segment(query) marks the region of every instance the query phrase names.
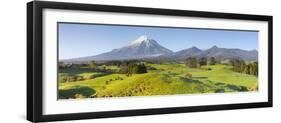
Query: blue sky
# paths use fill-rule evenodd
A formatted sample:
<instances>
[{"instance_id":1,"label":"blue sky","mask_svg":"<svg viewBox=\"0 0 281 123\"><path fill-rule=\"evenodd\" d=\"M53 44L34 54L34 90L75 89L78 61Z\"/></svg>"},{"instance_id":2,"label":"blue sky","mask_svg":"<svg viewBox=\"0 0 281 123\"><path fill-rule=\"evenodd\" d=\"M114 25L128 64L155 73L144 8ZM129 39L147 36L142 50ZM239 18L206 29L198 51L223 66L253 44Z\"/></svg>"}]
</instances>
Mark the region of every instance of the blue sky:
<instances>
[{"instance_id":1,"label":"blue sky","mask_svg":"<svg viewBox=\"0 0 281 123\"><path fill-rule=\"evenodd\" d=\"M109 25L82 24L59 23L59 59L64 59L95 55L106 52L128 45L135 40L140 36L146 34L151 38L155 40L161 45L175 52L181 50L189 48L195 46L201 49L207 49L215 45L219 47L226 48L237 48L247 50L251 50L255 49L258 50L258 32L248 31L241 31L219 30L198 29L176 28L143 27L131 26Z\"/></svg>"}]
</instances>

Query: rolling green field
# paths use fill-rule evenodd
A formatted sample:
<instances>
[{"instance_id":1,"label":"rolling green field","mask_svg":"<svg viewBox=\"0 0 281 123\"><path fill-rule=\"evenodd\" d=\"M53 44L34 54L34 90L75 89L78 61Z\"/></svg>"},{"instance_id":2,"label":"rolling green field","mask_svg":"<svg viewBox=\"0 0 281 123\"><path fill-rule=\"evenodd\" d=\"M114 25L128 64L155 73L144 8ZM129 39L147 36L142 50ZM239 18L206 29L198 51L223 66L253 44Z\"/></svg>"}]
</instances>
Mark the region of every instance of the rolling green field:
<instances>
[{"instance_id":1,"label":"rolling green field","mask_svg":"<svg viewBox=\"0 0 281 123\"><path fill-rule=\"evenodd\" d=\"M59 99L80 98L114 97L137 96L163 95L182 94L216 93L236 92L257 91L258 89L258 80L256 76L245 74L235 72L231 70L231 66L223 65L220 64L208 66L203 66L199 68L191 68L187 67L183 64L174 63L160 64L153 64L145 63L146 67L155 69L148 69L147 73L137 74L133 74L129 76L125 74L116 73L102 72L92 69L86 67L72 68L59 69ZM104 66L106 65L97 67L105 69L118 70L119 66ZM66 76L78 76L74 82L66 82Z\"/></svg>"}]
</instances>

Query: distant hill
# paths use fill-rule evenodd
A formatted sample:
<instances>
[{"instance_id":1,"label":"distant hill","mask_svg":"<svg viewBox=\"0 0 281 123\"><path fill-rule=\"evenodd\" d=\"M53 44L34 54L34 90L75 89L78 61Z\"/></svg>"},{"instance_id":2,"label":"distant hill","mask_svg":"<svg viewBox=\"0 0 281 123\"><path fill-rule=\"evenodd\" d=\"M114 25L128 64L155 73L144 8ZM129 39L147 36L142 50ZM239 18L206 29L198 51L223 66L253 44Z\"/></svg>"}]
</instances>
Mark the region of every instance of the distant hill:
<instances>
[{"instance_id":1,"label":"distant hill","mask_svg":"<svg viewBox=\"0 0 281 123\"><path fill-rule=\"evenodd\" d=\"M174 56L175 58L179 58L196 57L205 57L209 58L210 57L214 57L221 60L226 59L237 58L245 60L258 60L258 52L255 50L250 51L238 49L218 48L220 47L214 46L209 49L203 50L197 49L199 48L194 47L187 49L176 52Z\"/></svg>"},{"instance_id":2,"label":"distant hill","mask_svg":"<svg viewBox=\"0 0 281 123\"><path fill-rule=\"evenodd\" d=\"M183 58L192 57L196 57L200 56L203 52L203 50L201 50L196 47L191 47L193 48L190 48L176 52L175 52L173 56L176 58Z\"/></svg>"},{"instance_id":3,"label":"distant hill","mask_svg":"<svg viewBox=\"0 0 281 123\"><path fill-rule=\"evenodd\" d=\"M198 47L193 47L176 52L174 52L164 47L159 44L153 39L145 35L141 36L130 44L126 46L107 52L97 55L85 57L83 57L71 59L60 60L60 61L67 62L85 62L93 60L100 61L119 60L140 59L157 59L161 58L170 59L185 59L189 57L214 57L217 59L224 60L222 59L238 58L246 60L258 60L258 51L255 50L249 51L248 50L236 49L220 48L216 46L211 47L210 49L203 50L196 48Z\"/></svg>"}]
</instances>

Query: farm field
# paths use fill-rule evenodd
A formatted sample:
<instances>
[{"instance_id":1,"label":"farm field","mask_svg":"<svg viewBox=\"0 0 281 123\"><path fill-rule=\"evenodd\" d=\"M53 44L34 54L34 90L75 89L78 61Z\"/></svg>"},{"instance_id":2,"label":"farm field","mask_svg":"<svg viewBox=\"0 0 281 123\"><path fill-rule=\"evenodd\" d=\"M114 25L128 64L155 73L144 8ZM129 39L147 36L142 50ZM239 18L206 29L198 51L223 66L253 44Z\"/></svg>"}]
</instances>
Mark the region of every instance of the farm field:
<instances>
[{"instance_id":1,"label":"farm field","mask_svg":"<svg viewBox=\"0 0 281 123\"><path fill-rule=\"evenodd\" d=\"M105 65L99 66L95 69L90 68L86 66L82 67L78 67L59 69L59 99L84 98L93 98L116 97L139 96L164 95L183 94L222 93L236 92L257 91L258 89L258 80L256 76L252 75L235 72L232 70L232 66L219 64L213 65L206 65L199 68L192 68L188 67L184 64L176 63L164 63L160 64L154 63L144 63L147 68L147 73L135 74L124 74L116 72L108 72L107 69L117 71L121 68L113 65L109 66ZM75 81L71 81L71 76L75 76ZM104 69L106 71L101 71L100 69Z\"/></svg>"}]
</instances>

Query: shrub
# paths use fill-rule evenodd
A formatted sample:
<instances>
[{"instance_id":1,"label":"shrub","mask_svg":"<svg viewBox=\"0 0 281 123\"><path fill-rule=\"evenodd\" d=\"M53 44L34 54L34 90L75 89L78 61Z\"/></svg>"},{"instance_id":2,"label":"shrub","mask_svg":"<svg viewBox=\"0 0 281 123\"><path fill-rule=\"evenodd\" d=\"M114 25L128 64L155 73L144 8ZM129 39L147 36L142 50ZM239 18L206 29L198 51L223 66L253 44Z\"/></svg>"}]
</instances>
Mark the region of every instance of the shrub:
<instances>
[{"instance_id":1,"label":"shrub","mask_svg":"<svg viewBox=\"0 0 281 123\"><path fill-rule=\"evenodd\" d=\"M191 73L187 73L186 72L185 77L192 78L192 74Z\"/></svg>"},{"instance_id":2,"label":"shrub","mask_svg":"<svg viewBox=\"0 0 281 123\"><path fill-rule=\"evenodd\" d=\"M109 83L109 81L106 81L105 84L108 85Z\"/></svg>"}]
</instances>

